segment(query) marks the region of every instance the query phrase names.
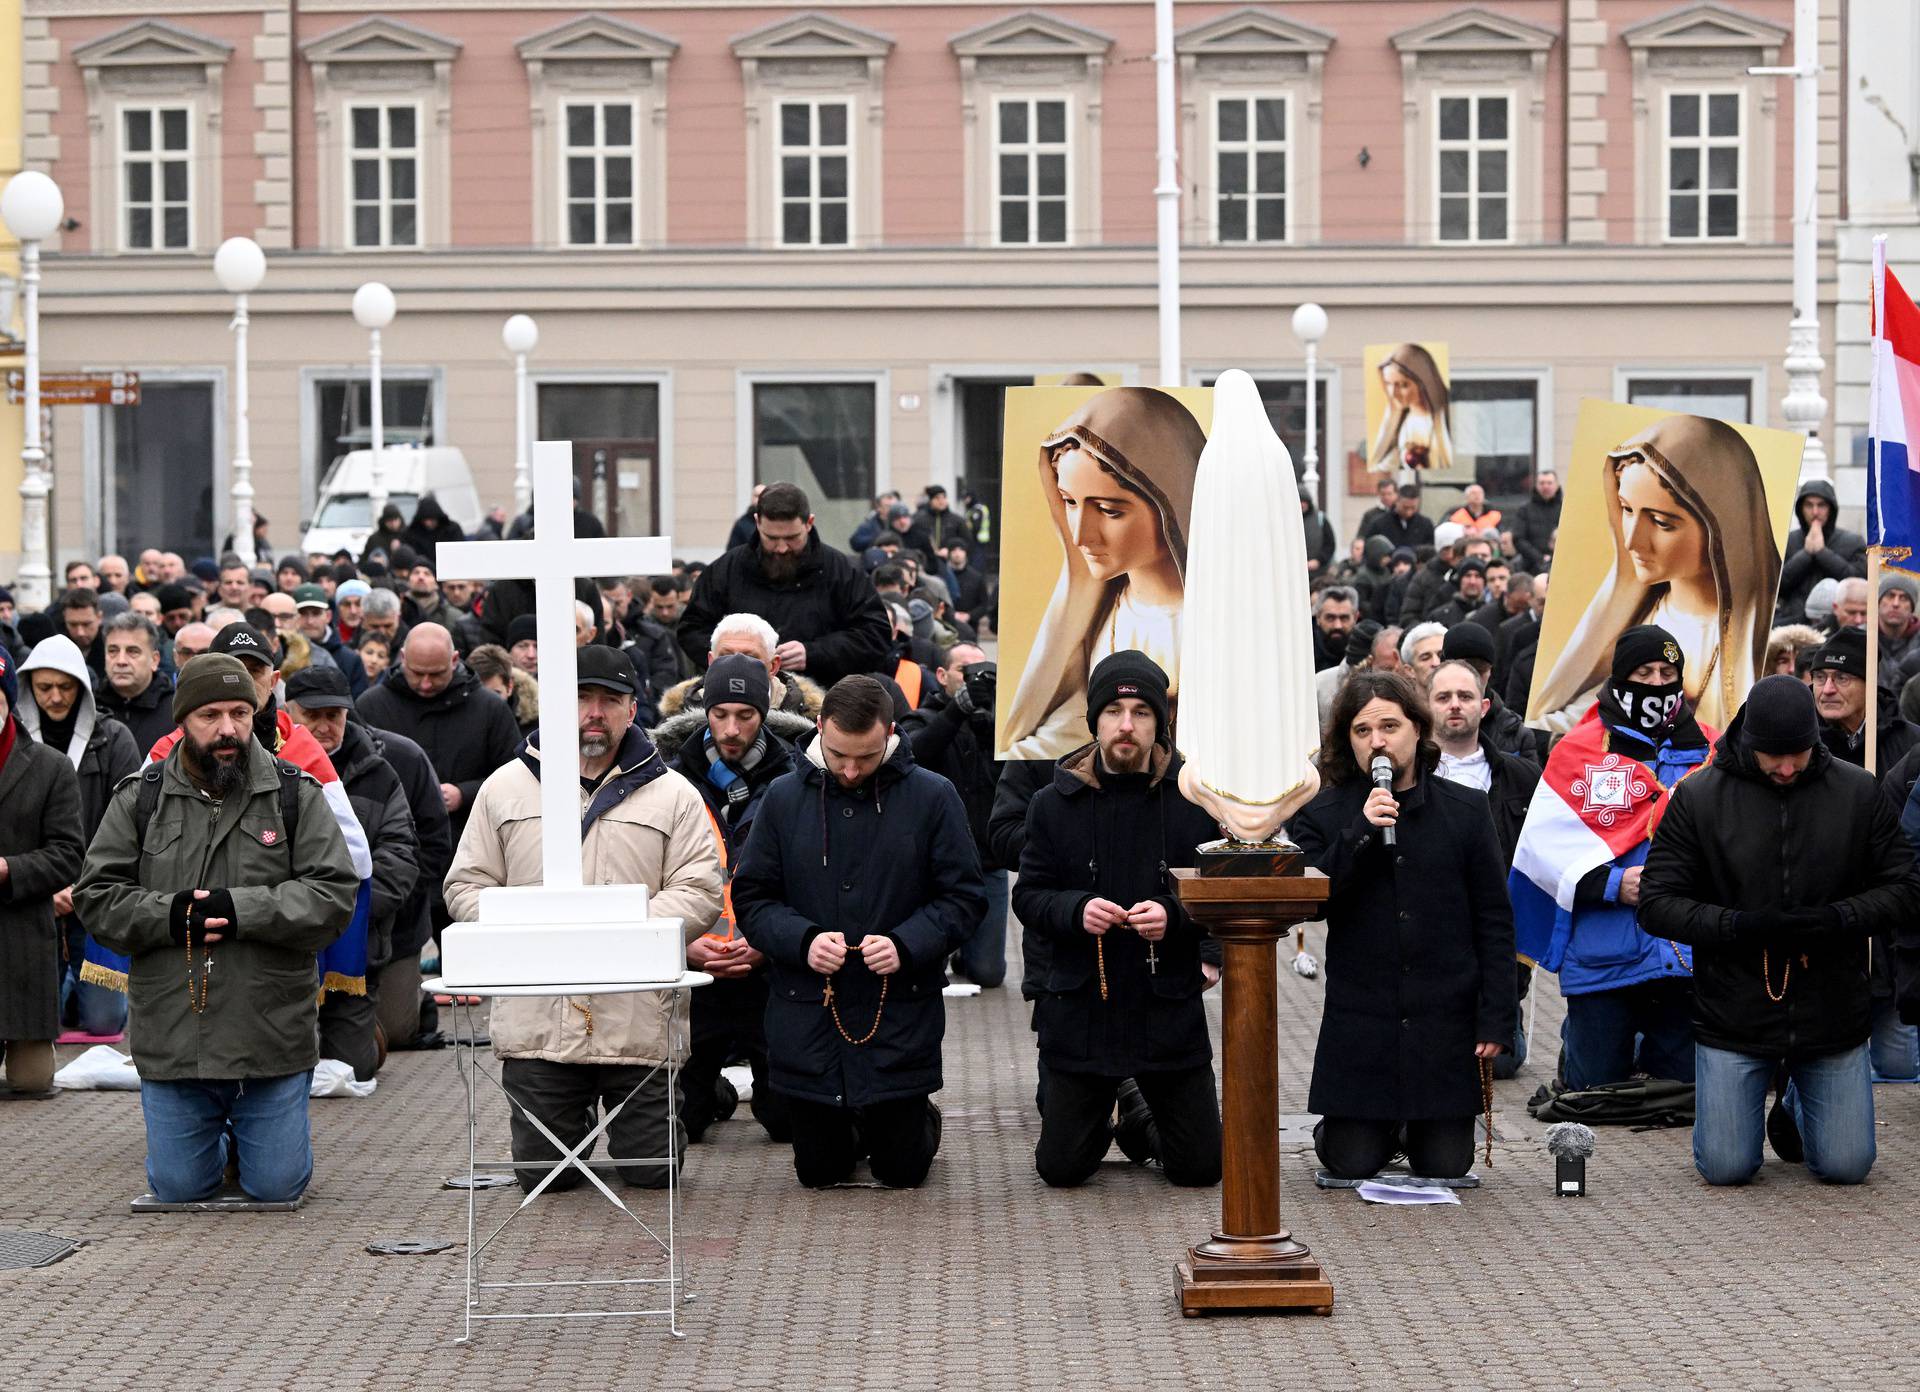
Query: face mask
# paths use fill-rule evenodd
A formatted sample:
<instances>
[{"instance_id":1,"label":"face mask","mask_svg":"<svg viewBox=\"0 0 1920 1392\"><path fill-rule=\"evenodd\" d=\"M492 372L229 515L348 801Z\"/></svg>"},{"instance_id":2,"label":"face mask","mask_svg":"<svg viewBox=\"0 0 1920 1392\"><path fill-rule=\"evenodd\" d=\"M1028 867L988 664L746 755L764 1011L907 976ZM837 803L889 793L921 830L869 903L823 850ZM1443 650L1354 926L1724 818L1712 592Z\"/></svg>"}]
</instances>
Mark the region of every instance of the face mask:
<instances>
[{"instance_id":1,"label":"face mask","mask_svg":"<svg viewBox=\"0 0 1920 1392\"><path fill-rule=\"evenodd\" d=\"M1683 682L1677 680L1667 684L1655 684L1627 681L1610 683L1610 691L1622 714L1628 727L1644 734L1657 734L1669 728L1677 718L1684 703Z\"/></svg>"}]
</instances>

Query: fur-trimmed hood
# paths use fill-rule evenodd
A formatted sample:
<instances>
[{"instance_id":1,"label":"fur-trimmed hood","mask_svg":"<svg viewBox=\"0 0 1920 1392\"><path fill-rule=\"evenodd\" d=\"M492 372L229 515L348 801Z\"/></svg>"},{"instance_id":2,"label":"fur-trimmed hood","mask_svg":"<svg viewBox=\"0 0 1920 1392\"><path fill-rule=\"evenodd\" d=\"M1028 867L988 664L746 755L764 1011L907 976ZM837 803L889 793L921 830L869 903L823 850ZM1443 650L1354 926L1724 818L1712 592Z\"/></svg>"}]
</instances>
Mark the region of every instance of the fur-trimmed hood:
<instances>
[{"instance_id":1,"label":"fur-trimmed hood","mask_svg":"<svg viewBox=\"0 0 1920 1392\"><path fill-rule=\"evenodd\" d=\"M810 726L818 716L826 691L818 684L802 675L778 675L772 680L782 691L781 699L772 706L772 713L782 712L802 716ZM670 688L662 695L659 705L664 727L665 718L679 715L684 711L704 711L704 673L687 679Z\"/></svg>"},{"instance_id":2,"label":"fur-trimmed hood","mask_svg":"<svg viewBox=\"0 0 1920 1392\"><path fill-rule=\"evenodd\" d=\"M670 763L677 759L681 749L689 739L696 738L706 725L704 706L693 706L664 719L650 734L655 745ZM764 728L791 745L816 729L814 719L782 710L770 710ZM689 682L673 689L681 691Z\"/></svg>"}]
</instances>

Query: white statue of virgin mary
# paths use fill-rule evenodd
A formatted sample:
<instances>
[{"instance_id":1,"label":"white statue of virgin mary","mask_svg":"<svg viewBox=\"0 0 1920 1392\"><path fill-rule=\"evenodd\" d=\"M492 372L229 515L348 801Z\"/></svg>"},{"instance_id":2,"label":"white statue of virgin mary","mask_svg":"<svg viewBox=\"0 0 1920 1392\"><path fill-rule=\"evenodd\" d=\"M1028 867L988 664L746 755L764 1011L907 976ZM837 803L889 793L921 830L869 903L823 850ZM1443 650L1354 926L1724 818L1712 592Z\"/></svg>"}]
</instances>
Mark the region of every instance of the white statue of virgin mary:
<instances>
[{"instance_id":1,"label":"white statue of virgin mary","mask_svg":"<svg viewBox=\"0 0 1920 1392\"><path fill-rule=\"evenodd\" d=\"M1283 823L1319 789L1319 778L1312 761L1319 742L1309 615L1308 570L1297 483L1289 453L1271 426L1254 381L1245 371L1230 370L1214 386L1212 423L1193 488L1181 650L1182 696L1175 736L1185 763L1179 778L1182 793L1211 812L1242 843L1268 843Z\"/></svg>"}]
</instances>

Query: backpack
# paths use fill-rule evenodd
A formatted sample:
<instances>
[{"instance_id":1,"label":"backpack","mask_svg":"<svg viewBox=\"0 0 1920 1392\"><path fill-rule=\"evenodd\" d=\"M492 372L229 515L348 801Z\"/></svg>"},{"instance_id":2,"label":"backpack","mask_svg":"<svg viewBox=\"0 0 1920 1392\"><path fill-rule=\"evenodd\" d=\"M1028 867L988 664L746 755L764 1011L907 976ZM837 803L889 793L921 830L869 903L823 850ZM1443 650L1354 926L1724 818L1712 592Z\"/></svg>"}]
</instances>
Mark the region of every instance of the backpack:
<instances>
[{"instance_id":1,"label":"backpack","mask_svg":"<svg viewBox=\"0 0 1920 1392\"><path fill-rule=\"evenodd\" d=\"M164 772L164 762L154 761L145 766L139 775L140 783L133 811L136 840L136 859L143 855L145 831L158 808ZM276 758L273 762L280 777L280 798L282 819L286 830L285 840L290 862L298 828L299 784L301 779L308 776L292 764Z\"/></svg>"},{"instance_id":2,"label":"backpack","mask_svg":"<svg viewBox=\"0 0 1920 1392\"><path fill-rule=\"evenodd\" d=\"M1695 1111L1695 1086L1670 1079L1642 1078L1576 1091L1553 1092L1544 1085L1526 1105L1533 1118L1542 1123L1570 1121L1593 1125L1626 1125L1645 1128L1692 1125Z\"/></svg>"}]
</instances>

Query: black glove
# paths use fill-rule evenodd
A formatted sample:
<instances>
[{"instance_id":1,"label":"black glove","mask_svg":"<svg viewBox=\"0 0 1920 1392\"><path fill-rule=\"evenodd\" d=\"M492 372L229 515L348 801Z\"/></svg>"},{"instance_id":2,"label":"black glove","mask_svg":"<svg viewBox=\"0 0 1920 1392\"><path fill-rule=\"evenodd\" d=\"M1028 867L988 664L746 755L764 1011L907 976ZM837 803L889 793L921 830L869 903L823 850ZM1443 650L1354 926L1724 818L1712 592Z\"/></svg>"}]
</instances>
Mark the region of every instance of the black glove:
<instances>
[{"instance_id":1,"label":"black glove","mask_svg":"<svg viewBox=\"0 0 1920 1392\"><path fill-rule=\"evenodd\" d=\"M1736 938L1744 942L1778 942L1794 940L1819 932L1838 929L1841 925L1841 917L1837 907L1829 905L1813 909L1771 909L1735 912L1733 924Z\"/></svg>"},{"instance_id":2,"label":"black glove","mask_svg":"<svg viewBox=\"0 0 1920 1392\"><path fill-rule=\"evenodd\" d=\"M169 918L169 931L174 945L183 947L186 945L190 914L194 901L192 889L177 892L171 903Z\"/></svg>"},{"instance_id":3,"label":"black glove","mask_svg":"<svg viewBox=\"0 0 1920 1392\"><path fill-rule=\"evenodd\" d=\"M237 937L237 914L230 892L224 888L210 892L206 899L199 901L199 922L203 925L208 918L226 919L226 926L216 930L222 937L229 938Z\"/></svg>"}]
</instances>

